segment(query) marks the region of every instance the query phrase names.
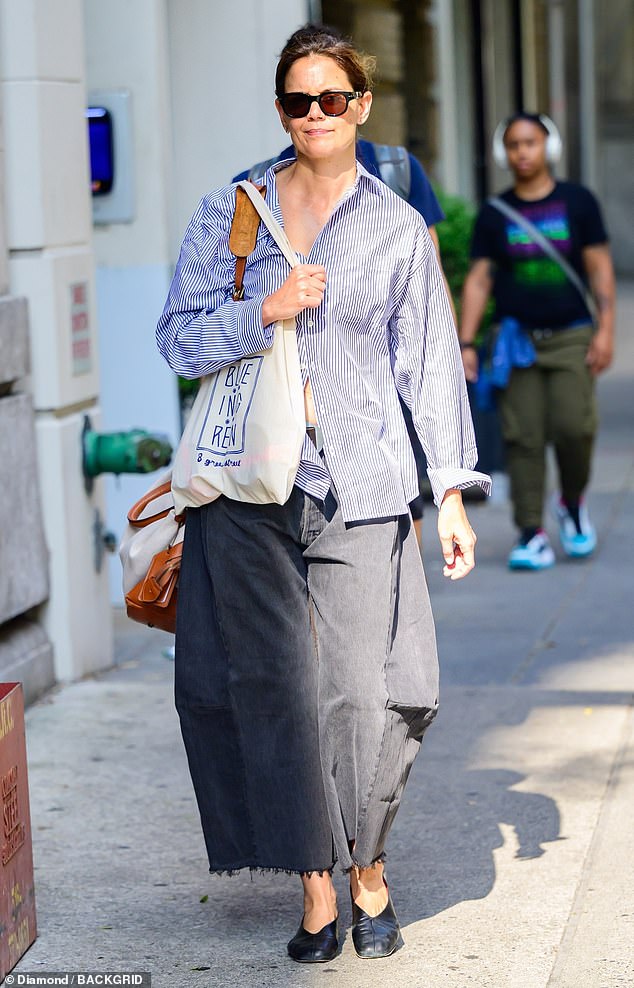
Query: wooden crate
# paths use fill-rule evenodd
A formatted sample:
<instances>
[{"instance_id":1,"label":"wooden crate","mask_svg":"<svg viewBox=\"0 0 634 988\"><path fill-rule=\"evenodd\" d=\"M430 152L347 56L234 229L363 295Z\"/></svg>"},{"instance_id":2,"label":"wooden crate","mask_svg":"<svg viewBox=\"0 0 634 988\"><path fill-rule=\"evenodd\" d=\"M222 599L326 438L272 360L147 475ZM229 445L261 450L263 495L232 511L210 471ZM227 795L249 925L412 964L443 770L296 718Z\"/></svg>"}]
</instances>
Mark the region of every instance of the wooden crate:
<instances>
[{"instance_id":1,"label":"wooden crate","mask_svg":"<svg viewBox=\"0 0 634 988\"><path fill-rule=\"evenodd\" d=\"M0 683L0 797L2 801L2 821L0 825L0 981L5 977L36 938L36 916L25 736L23 691L20 683Z\"/></svg>"}]
</instances>

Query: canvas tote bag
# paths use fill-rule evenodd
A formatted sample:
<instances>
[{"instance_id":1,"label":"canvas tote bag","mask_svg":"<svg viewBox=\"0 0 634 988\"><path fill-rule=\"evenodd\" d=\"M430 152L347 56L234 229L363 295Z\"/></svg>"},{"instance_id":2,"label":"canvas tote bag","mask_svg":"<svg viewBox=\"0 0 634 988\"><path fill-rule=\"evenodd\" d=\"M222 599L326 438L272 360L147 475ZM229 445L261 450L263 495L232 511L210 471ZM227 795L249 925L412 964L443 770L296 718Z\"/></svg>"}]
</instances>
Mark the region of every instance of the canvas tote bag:
<instances>
[{"instance_id":1,"label":"canvas tote bag","mask_svg":"<svg viewBox=\"0 0 634 988\"><path fill-rule=\"evenodd\" d=\"M273 345L269 350L244 358L203 378L174 459L172 475L172 489L176 514L180 514L185 507L199 507L223 495L232 499L257 503L285 503L290 495L299 463L305 431L304 394L297 344L294 318L275 324ZM239 182L292 268L298 260L283 230L252 183Z\"/></svg>"}]
</instances>

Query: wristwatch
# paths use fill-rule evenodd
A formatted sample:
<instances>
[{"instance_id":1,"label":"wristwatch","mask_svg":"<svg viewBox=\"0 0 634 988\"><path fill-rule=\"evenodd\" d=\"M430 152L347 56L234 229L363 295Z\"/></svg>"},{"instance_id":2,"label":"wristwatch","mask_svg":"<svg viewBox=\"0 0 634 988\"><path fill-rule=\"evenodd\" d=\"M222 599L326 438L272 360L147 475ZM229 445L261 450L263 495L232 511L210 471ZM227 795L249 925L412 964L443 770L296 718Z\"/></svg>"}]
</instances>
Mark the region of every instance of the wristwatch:
<instances>
[{"instance_id":1,"label":"wristwatch","mask_svg":"<svg viewBox=\"0 0 634 988\"><path fill-rule=\"evenodd\" d=\"M459 341L460 351L467 349L477 349L475 342Z\"/></svg>"}]
</instances>

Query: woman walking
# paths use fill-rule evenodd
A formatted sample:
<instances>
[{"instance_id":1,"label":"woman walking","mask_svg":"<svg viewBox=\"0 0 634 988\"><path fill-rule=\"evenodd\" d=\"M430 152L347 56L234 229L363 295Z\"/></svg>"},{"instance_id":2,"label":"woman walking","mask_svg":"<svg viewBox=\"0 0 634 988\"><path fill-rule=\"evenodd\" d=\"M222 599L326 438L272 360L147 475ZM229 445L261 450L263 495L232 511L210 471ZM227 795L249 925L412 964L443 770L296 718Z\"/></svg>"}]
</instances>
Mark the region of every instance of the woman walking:
<instances>
[{"instance_id":1,"label":"woman walking","mask_svg":"<svg viewBox=\"0 0 634 988\"><path fill-rule=\"evenodd\" d=\"M188 513L180 581L176 652L176 700L212 871L225 874L244 868L297 872L304 886L303 917L287 951L298 962L330 961L338 949L338 909L331 874L336 861L350 876L354 947L361 957L387 957L398 945L399 926L383 872L385 843L422 736L438 709L438 672L434 630L420 555L407 505L418 493L415 463L399 403L400 394L410 408L427 456L447 577L458 580L473 568L475 538L463 509L460 490L477 483L488 489L489 479L472 471L477 458L456 332L432 244L421 216L355 162L355 140L371 108L371 60L326 28L307 26L290 36L276 70L276 108L296 150L296 161L276 163L265 175L266 200L301 260L292 271L264 226L245 270L245 301L231 300L235 260L227 244L235 202L235 184L204 197L187 230L170 293L157 330L159 348L175 372L193 379L271 346L274 322L295 316L305 390L307 432L294 488L287 504L253 505L222 498Z\"/></svg>"}]
</instances>

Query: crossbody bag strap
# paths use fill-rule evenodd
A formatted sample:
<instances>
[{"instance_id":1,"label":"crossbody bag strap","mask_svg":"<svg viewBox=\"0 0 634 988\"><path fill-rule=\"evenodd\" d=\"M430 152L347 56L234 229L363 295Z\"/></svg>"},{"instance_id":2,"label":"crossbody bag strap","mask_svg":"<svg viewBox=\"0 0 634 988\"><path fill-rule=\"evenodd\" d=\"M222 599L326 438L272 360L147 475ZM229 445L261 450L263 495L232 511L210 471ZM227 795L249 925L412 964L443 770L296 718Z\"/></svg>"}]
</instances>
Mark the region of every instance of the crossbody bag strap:
<instances>
[{"instance_id":1,"label":"crossbody bag strap","mask_svg":"<svg viewBox=\"0 0 634 988\"><path fill-rule=\"evenodd\" d=\"M295 266L300 262L283 229L275 218L263 197L256 192L256 188L253 184L246 181L241 181L238 186L246 193L291 267Z\"/></svg>"},{"instance_id":2,"label":"crossbody bag strap","mask_svg":"<svg viewBox=\"0 0 634 988\"><path fill-rule=\"evenodd\" d=\"M593 297L582 281L578 274L565 258L550 241L539 230L531 221L505 201L498 197L489 197L488 203L508 218L520 225L536 244L542 249L544 253L557 263L581 296L596 327L598 323L598 311Z\"/></svg>"}]
</instances>

